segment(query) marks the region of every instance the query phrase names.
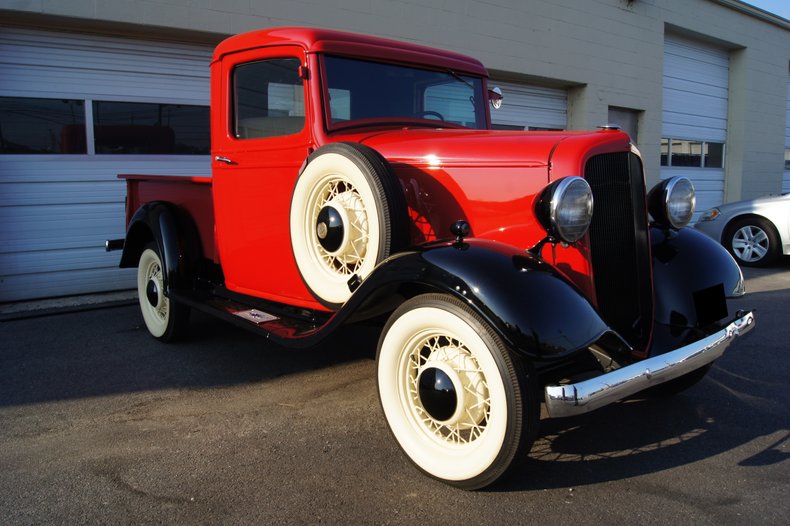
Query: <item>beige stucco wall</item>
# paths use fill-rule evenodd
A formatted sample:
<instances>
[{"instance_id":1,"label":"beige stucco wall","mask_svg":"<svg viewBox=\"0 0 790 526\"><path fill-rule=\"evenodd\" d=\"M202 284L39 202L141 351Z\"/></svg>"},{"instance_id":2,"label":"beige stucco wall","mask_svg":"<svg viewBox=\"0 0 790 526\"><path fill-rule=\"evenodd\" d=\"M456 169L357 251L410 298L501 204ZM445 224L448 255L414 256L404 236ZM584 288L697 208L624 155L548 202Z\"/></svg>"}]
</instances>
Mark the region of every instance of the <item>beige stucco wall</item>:
<instances>
[{"instance_id":1,"label":"beige stucco wall","mask_svg":"<svg viewBox=\"0 0 790 526\"><path fill-rule=\"evenodd\" d=\"M695 35L731 50L726 201L780 191L782 181L788 64L790 57L790 25L777 19L772 23L724 5L734 3L728 0L558 0L546 1L498 0L483 2L468 0L111 0L0 0L0 21L136 33L147 35L214 42L223 36L253 29L281 25L304 25L329 27L418 42L470 54L480 59L495 75L569 87L569 126L576 129L591 128L606 122L610 105L641 110L638 139L651 184L658 181L664 36L667 31Z\"/></svg>"}]
</instances>

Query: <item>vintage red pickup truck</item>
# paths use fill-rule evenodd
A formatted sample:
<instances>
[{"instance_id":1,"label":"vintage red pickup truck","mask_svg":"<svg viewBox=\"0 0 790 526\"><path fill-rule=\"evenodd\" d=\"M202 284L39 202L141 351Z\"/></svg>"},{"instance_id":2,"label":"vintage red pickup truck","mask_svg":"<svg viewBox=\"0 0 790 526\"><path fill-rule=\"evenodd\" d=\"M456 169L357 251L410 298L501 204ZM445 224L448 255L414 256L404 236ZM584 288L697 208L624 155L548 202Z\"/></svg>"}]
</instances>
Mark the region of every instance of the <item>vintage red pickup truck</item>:
<instances>
[{"instance_id":1,"label":"vintage red pickup truck","mask_svg":"<svg viewBox=\"0 0 790 526\"><path fill-rule=\"evenodd\" d=\"M108 248L123 248L120 267L138 267L139 301L145 323L152 336L167 342L185 333L190 308L202 309L255 330L280 345L302 348L315 345L342 324L368 319L382 324L377 354L377 384L382 408L397 443L417 468L438 479L468 489L486 486L516 466L531 448L539 423L541 402L551 418L577 415L646 390L677 392L697 382L734 339L754 327L753 312L728 313L727 299L745 294L739 267L721 246L687 226L696 201L691 183L683 178L666 179L647 193L640 154L625 134L610 126L594 132L491 131L489 107L501 104L500 94L488 86L486 69L474 58L421 46L329 30L281 28L229 37L216 48L211 65L212 177L119 176L127 181L127 233L124 240L108 240Z\"/></svg>"}]
</instances>

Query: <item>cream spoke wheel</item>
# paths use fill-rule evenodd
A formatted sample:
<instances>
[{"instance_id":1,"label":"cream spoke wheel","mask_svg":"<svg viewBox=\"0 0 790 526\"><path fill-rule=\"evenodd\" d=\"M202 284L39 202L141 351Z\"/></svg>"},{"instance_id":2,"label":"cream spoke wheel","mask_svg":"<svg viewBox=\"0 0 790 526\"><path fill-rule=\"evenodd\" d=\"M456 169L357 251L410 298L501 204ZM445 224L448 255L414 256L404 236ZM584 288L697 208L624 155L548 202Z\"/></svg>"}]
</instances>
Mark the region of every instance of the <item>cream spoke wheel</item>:
<instances>
[{"instance_id":1,"label":"cream spoke wheel","mask_svg":"<svg viewBox=\"0 0 790 526\"><path fill-rule=\"evenodd\" d=\"M409 300L395 311L382 332L377 359L379 396L390 429L406 455L423 471L446 482L466 488L480 488L495 481L530 447L538 421L538 402L534 389L528 389L522 368L514 362L501 339L483 320L461 301L446 295L427 294Z\"/></svg>"},{"instance_id":2,"label":"cream spoke wheel","mask_svg":"<svg viewBox=\"0 0 790 526\"><path fill-rule=\"evenodd\" d=\"M166 270L156 247L153 243L147 246L141 254L138 264L137 283L139 304L146 327L152 336L163 341L170 341L180 337L188 322L189 312L187 306L174 304L165 293L165 287L164 278Z\"/></svg>"},{"instance_id":3,"label":"cream spoke wheel","mask_svg":"<svg viewBox=\"0 0 790 526\"><path fill-rule=\"evenodd\" d=\"M488 387L484 373L472 354L459 340L452 338L441 332L427 334L420 340L411 343L404 374L407 379L409 405L417 417L418 422L425 426L425 431L436 439L453 444L469 443L480 437L485 430L491 406ZM437 381L446 385L444 397L451 400L427 400L437 398L434 391ZM441 406L452 404L450 409ZM446 394L451 388L452 394Z\"/></svg>"},{"instance_id":4,"label":"cream spoke wheel","mask_svg":"<svg viewBox=\"0 0 790 526\"><path fill-rule=\"evenodd\" d=\"M365 261L369 232L368 213L358 191L340 175L332 175L316 193L312 204L308 205L310 212L304 225L316 225L315 234L312 240L315 256L324 261L329 272L337 274L342 279L347 280L361 269ZM344 229L342 233L337 235L337 240L330 239L332 227Z\"/></svg>"},{"instance_id":5,"label":"cream spoke wheel","mask_svg":"<svg viewBox=\"0 0 790 526\"><path fill-rule=\"evenodd\" d=\"M357 144L337 143L324 146L310 156L307 164L297 180L292 199L290 215L291 241L297 267L309 291L326 306L336 308L343 304L352 294L348 283L355 277L361 280L368 276L379 262L390 255L394 248L403 245L407 231L405 199L398 183L385 161L371 149Z\"/></svg>"}]
</instances>

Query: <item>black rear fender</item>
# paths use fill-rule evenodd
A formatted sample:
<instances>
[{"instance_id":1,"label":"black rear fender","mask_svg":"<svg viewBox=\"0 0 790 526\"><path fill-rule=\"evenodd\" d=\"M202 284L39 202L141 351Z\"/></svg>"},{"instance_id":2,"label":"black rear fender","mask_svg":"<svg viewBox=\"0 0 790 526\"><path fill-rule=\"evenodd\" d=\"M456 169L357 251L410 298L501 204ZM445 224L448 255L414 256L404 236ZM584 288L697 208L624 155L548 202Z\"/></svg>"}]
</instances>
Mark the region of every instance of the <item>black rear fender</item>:
<instances>
[{"instance_id":1,"label":"black rear fender","mask_svg":"<svg viewBox=\"0 0 790 526\"><path fill-rule=\"evenodd\" d=\"M120 264L122 268L136 267L146 245L153 241L157 247L166 269L164 280L165 287L168 292L173 288L187 289L192 286L198 262L201 256L200 241L196 226L190 217L173 204L165 202L151 202L145 204L136 211L129 224Z\"/></svg>"}]
</instances>

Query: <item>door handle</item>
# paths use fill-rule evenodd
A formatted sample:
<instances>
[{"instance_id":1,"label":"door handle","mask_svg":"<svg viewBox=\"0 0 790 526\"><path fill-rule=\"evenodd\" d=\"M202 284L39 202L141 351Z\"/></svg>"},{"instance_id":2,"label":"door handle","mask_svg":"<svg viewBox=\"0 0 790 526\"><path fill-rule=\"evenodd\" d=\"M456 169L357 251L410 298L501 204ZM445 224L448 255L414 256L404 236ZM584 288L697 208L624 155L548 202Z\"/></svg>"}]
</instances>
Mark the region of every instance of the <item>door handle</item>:
<instances>
[{"instance_id":1,"label":"door handle","mask_svg":"<svg viewBox=\"0 0 790 526\"><path fill-rule=\"evenodd\" d=\"M233 165L234 164L236 164L232 159L222 156L217 155L214 159L215 161Z\"/></svg>"}]
</instances>

